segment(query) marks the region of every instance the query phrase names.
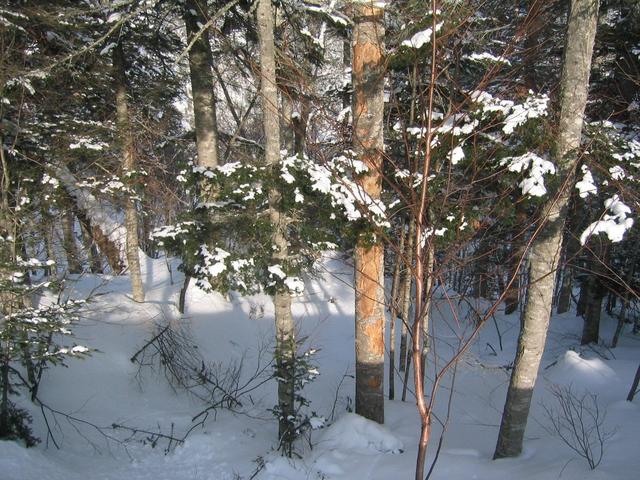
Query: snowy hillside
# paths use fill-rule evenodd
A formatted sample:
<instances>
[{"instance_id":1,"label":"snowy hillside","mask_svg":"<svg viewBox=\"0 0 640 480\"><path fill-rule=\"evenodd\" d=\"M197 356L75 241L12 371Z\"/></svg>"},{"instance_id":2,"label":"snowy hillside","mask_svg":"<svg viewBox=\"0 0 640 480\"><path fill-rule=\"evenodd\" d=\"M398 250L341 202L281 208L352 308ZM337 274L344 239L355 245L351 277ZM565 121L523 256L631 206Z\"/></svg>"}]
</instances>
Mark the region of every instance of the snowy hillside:
<instances>
[{"instance_id":1,"label":"snowy hillside","mask_svg":"<svg viewBox=\"0 0 640 480\"><path fill-rule=\"evenodd\" d=\"M16 442L0 441L0 476L3 480L160 479L184 480L279 479L413 479L419 423L410 388L407 402L387 401L384 427L347 412L354 396L353 306L352 267L335 258L323 262L324 276L310 281L304 295L295 300L294 315L308 346L319 350L314 359L321 374L303 390L316 417L312 423L317 428L326 418L325 427L314 429L296 445L299 458L287 460L276 453L277 423L269 410L276 404L275 381L259 382L273 372L267 365L272 354L273 313L269 296L225 298L190 288L185 316L179 317L175 305L182 280L174 265L171 276L164 258L143 264L147 301L139 305L130 300L128 277L105 278L87 275L67 285L77 295L95 294L75 332L77 341L97 350L88 360L68 360L68 368L49 368L41 385L40 397L49 409L44 409L53 438L48 436L42 411L21 396L20 405L30 410L34 419L34 432L43 442L30 450ZM513 360L519 315L500 316L486 325L469 353L460 361L456 373L449 423L432 479L631 479L640 471L637 435L640 425L640 400L624 401L638 363L638 338L626 334L615 351L600 347L578 348L582 321L569 314L553 318L526 435L524 455L516 459L492 461L509 372L504 368ZM204 361L218 363L224 368L243 359L242 380L251 377L256 368L268 367L254 383L257 387L239 399L232 410L217 408L200 426L191 419L207 407L203 402L168 384L157 363L140 369L130 358L169 320L190 332L194 347ZM558 410L553 386L570 387L575 394L594 393L604 418L602 429L607 435L604 456L596 471L550 431L551 421L544 409ZM434 304L435 350L441 362L457 347L457 336L470 327L454 322L446 300ZM438 420L445 421L452 376L443 381L436 410ZM426 467L434 460L442 427L435 423ZM607 342L615 323L606 317L602 332ZM183 444L154 434L180 439L192 428ZM403 387L396 376L396 397Z\"/></svg>"}]
</instances>

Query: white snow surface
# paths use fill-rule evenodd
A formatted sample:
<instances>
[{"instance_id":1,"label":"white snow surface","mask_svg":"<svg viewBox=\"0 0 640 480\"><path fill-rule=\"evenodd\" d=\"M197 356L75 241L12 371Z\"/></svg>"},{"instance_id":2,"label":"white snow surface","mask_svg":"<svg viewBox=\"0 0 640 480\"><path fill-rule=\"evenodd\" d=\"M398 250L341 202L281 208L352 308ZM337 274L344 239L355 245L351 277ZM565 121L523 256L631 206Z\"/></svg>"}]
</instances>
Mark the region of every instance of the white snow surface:
<instances>
[{"instance_id":1,"label":"white snow surface","mask_svg":"<svg viewBox=\"0 0 640 480\"><path fill-rule=\"evenodd\" d=\"M129 358L153 336L156 323L171 322L190 331L193 342L204 359L224 366L243 360L245 378L272 355L274 328L273 309L270 297L208 294L192 286L188 291L185 316L178 315L175 305L183 281L175 260L143 258L142 270L147 301L139 305L130 299L130 283L126 276L70 276L67 280L68 292L79 298L95 289L96 293L74 330L77 342L96 351L86 360L68 359L68 368L53 367L45 371L39 394L46 405L101 427L119 443L105 437L88 424L71 424L62 417L47 416L60 450L50 441L40 409L24 395L13 399L33 414L33 432L44 441L29 450L16 441L0 441L0 479L10 480L226 480L255 478L259 480L380 480L413 478L420 424L410 384L406 403L398 400L403 384L396 376L396 400L385 400L385 423L383 427L347 411L354 399L353 265L339 253L332 253L317 265L323 276L307 280L303 295L294 298L293 313L307 348L319 349L313 358L321 374L302 391L311 402L309 412L326 419L326 427L313 430L295 447L300 456L289 460L276 453L277 422L268 410L276 403L276 381L268 381L243 398L235 413L222 408L197 427L191 420L207 405L168 385L159 368L139 371ZM447 412L448 396L452 391L451 415L432 480L552 480L628 480L640 470L637 436L640 426L640 398L624 401L638 364L640 344L626 326L617 349L578 345L583 321L570 312L552 319L525 437L524 453L516 459L492 460L510 372L507 367L514 359L519 323L518 313L506 317L499 308L495 325L490 321L458 365L452 390L452 374L443 376L427 456L427 470L433 462ZM550 424L542 405L555 406L552 385L571 386L574 392L596 393L602 411L606 411L604 430L615 433L607 442L602 464L594 471L565 444L546 430ZM451 290L438 289L434 300L432 328L439 366L455 352L459 336L469 335L470 327L464 319L469 312ZM161 438L153 448L148 435L108 429L113 423L181 437L195 425L183 444L165 451L169 443ZM617 321L603 313L601 337L608 346ZM434 360L429 358L426 378L434 379ZM472 299L474 309L485 310L488 302ZM459 308L455 319L448 308Z\"/></svg>"}]
</instances>

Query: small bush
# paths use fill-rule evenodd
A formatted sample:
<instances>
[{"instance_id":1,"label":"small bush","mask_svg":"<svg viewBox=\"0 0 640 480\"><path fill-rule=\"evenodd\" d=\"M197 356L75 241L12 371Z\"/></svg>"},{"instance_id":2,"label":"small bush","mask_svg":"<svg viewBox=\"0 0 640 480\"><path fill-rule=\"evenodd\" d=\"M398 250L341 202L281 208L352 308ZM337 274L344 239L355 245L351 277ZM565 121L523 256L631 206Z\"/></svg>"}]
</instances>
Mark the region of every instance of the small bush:
<instances>
[{"instance_id":1,"label":"small bush","mask_svg":"<svg viewBox=\"0 0 640 480\"><path fill-rule=\"evenodd\" d=\"M555 398L557 405L553 407L543 406L551 422L551 426L548 430L553 434L559 437L564 443L581 457L585 459L589 465L590 469L594 470L600 463L603 457L606 441L612 436L613 432L605 432L603 428L606 412L602 412L598 402L597 395L587 393L580 395L573 392L570 387L556 386L551 387L551 392Z\"/></svg>"}]
</instances>

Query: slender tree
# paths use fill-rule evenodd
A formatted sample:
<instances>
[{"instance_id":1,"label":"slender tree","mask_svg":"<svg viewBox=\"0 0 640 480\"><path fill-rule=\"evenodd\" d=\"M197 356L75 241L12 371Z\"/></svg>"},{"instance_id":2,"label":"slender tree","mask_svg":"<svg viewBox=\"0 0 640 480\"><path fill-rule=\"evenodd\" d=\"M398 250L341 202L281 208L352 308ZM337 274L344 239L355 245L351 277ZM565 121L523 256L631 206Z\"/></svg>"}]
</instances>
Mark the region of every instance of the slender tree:
<instances>
[{"instance_id":1,"label":"slender tree","mask_svg":"<svg viewBox=\"0 0 640 480\"><path fill-rule=\"evenodd\" d=\"M514 366L512 373L494 458L513 457L521 453L531 400L546 339L552 305L555 275L558 266L569 197L578 160L577 151L580 145L584 113L588 94L590 68L597 23L599 0L572 0L568 22L561 81L559 122L554 155L561 186L557 195L546 204L531 246L529 278L530 282L527 299L522 318L522 324Z\"/></svg>"},{"instance_id":2,"label":"slender tree","mask_svg":"<svg viewBox=\"0 0 640 480\"><path fill-rule=\"evenodd\" d=\"M129 108L127 94L126 69L124 54L121 41L113 48L113 65L116 94L116 121L121 144L123 158L122 167L124 175L133 174L136 167L136 159L135 148L129 116ZM126 253L129 274L131 279L133 300L137 302L143 302L145 296L141 277L139 254L138 223L136 201L129 192L125 207Z\"/></svg>"},{"instance_id":3,"label":"slender tree","mask_svg":"<svg viewBox=\"0 0 640 480\"><path fill-rule=\"evenodd\" d=\"M195 0L185 0L183 15L187 36L187 45L191 45L188 53L197 153L197 164L202 167L214 168L219 164L217 122L213 70L213 62L209 38L208 29L201 31L199 25L206 24L206 2ZM179 312L184 313L186 294L191 278L189 272L185 271L184 282L180 292L178 306Z\"/></svg>"},{"instance_id":4,"label":"slender tree","mask_svg":"<svg viewBox=\"0 0 640 480\"><path fill-rule=\"evenodd\" d=\"M273 298L275 313L276 341L276 376L278 380L279 441L286 454L291 455L292 442L295 437L294 412L294 388L291 370L296 354L295 331L291 310L291 295L284 285L276 288ZM257 19L259 40L261 84L260 90L263 108L263 122L265 138L265 162L268 168L277 169L280 163L280 132L278 108L278 94L276 80L273 8L270 0L259 0L257 8ZM274 249L272 260L275 265L283 266L288 260L288 245L286 236L287 220L280 210L281 193L276 189L271 187L268 195L270 220L273 230L272 240Z\"/></svg>"}]
</instances>

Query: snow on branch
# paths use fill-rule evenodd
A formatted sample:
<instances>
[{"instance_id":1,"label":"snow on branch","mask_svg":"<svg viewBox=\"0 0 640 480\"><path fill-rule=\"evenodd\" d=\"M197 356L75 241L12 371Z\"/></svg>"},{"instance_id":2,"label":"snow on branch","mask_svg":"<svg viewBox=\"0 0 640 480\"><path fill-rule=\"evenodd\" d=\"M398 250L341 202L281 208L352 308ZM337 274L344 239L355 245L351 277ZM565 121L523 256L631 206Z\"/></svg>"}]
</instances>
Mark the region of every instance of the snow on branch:
<instances>
[{"instance_id":1,"label":"snow on branch","mask_svg":"<svg viewBox=\"0 0 640 480\"><path fill-rule=\"evenodd\" d=\"M622 202L617 194L603 202L609 213L605 213L601 219L591 223L581 235L580 241L583 246L593 234L605 233L611 242L618 242L622 241L625 232L633 226L634 220L629 217L631 210L627 205Z\"/></svg>"}]
</instances>

